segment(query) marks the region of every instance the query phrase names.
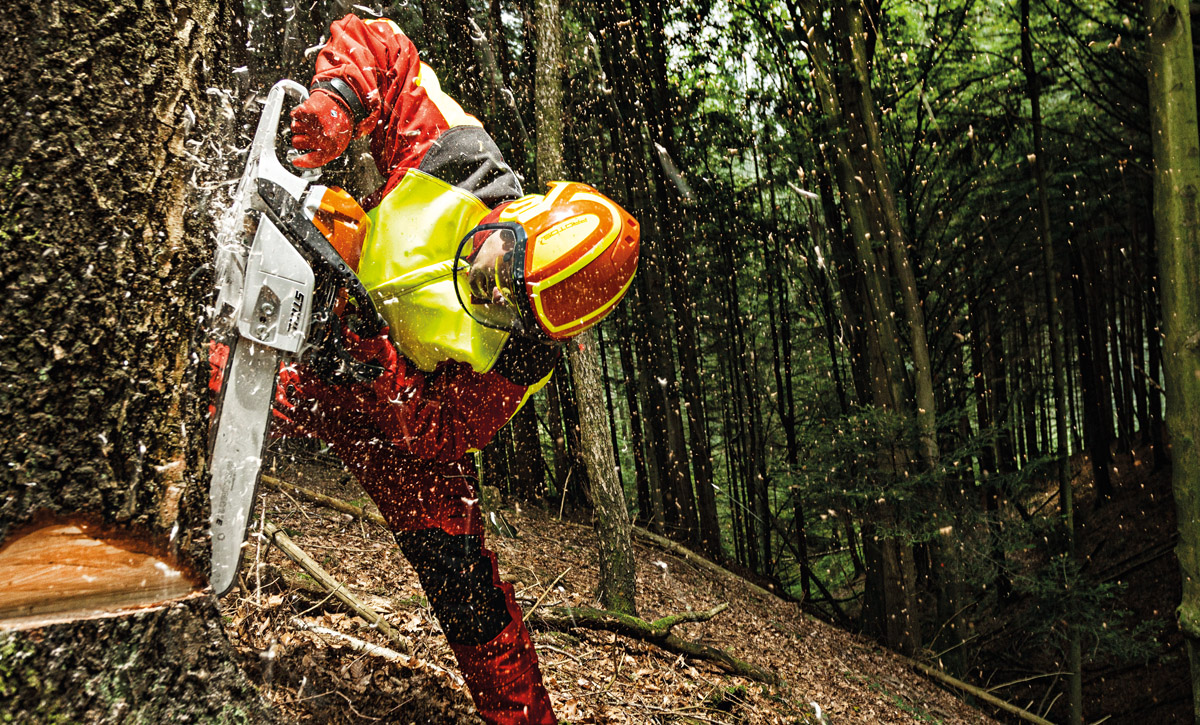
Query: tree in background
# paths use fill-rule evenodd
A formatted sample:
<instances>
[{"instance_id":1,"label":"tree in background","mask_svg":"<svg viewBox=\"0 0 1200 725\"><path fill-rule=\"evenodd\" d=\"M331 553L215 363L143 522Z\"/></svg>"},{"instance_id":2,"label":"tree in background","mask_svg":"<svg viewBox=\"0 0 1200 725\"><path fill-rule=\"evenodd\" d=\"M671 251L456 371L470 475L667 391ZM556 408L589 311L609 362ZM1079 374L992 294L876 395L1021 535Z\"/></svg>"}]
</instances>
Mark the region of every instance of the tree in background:
<instances>
[{"instance_id":1,"label":"tree in background","mask_svg":"<svg viewBox=\"0 0 1200 725\"><path fill-rule=\"evenodd\" d=\"M609 427L609 411L603 399L598 335L593 328L566 344L579 417L579 446L594 512L594 523L600 547L598 560L600 572L598 597L605 609L636 615L636 572L631 540L631 526L623 490L619 482ZM561 78L562 60L561 18L557 0L536 0L537 53L538 61L535 86L537 129L537 177L543 185L566 176L562 158L562 137L563 115Z\"/></svg>"}]
</instances>

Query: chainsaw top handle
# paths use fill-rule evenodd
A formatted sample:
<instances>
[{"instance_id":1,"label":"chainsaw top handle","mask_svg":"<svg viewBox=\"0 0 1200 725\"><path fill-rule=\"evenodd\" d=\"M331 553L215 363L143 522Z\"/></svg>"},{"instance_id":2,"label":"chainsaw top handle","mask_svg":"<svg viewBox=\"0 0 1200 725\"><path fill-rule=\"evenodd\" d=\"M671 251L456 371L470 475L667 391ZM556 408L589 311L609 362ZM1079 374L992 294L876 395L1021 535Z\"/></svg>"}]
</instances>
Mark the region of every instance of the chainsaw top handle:
<instances>
[{"instance_id":1,"label":"chainsaw top handle","mask_svg":"<svg viewBox=\"0 0 1200 725\"><path fill-rule=\"evenodd\" d=\"M276 145L280 130L280 122L284 114L284 103L290 95L300 103L308 98L309 92L305 87L289 79L284 79L277 82L268 92L250 150L246 169L254 169L254 178L266 179L282 187L293 198L299 200L308 184L320 179L320 169L303 169L294 166L289 162L286 167L280 161L276 152Z\"/></svg>"}]
</instances>

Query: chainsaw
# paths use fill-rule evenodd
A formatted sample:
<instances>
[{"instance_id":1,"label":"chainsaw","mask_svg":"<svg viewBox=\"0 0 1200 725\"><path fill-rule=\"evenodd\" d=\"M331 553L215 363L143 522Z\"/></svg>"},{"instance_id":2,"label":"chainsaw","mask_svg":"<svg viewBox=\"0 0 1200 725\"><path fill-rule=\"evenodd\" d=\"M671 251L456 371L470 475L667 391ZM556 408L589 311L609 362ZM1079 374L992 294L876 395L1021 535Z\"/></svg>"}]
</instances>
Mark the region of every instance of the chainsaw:
<instances>
[{"instance_id":1,"label":"chainsaw","mask_svg":"<svg viewBox=\"0 0 1200 725\"><path fill-rule=\"evenodd\" d=\"M370 381L379 375L379 367L355 361L345 352L338 309L350 297L357 304L356 333L367 336L379 335L384 323L348 259L356 260L359 246L369 224L357 203L341 189L319 185L320 171L297 168L280 161L277 149L280 122L287 99L305 100L309 92L298 83L283 79L270 89L231 205L218 224L215 271L216 291L209 321L212 339L229 347L209 432L209 453L212 551L211 584L218 598L233 587L254 506L280 363L305 363L330 382Z\"/></svg>"}]
</instances>

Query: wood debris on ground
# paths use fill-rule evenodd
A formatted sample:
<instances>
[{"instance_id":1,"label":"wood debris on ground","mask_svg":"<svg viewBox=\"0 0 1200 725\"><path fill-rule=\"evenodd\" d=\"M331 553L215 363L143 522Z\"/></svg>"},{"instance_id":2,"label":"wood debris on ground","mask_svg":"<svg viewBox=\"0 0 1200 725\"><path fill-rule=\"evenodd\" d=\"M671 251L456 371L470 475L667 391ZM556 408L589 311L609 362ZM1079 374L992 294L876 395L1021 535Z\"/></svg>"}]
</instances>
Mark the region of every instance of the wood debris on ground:
<instances>
[{"instance_id":1,"label":"wood debris on ground","mask_svg":"<svg viewBox=\"0 0 1200 725\"><path fill-rule=\"evenodd\" d=\"M779 675L785 684L774 687L726 673L710 662L692 661L644 642L603 631L532 631L544 678L560 721L575 723L817 723L814 702L832 723L980 723L992 720L905 666L904 661L865 638L841 631L802 613L796 604L767 596L637 540L639 615L648 619L730 603L730 607L709 621L678 624L676 634L718 648ZM274 547L252 534L237 586L222 602L227 634L240 653L247 671L288 722L480 723L452 656L413 572L388 531L264 486L258 514L273 522L354 595L414 642L414 651L396 660L361 651L345 638L320 631L329 630L384 648L394 643L340 603ZM517 506L504 514L520 533L518 538L489 537L487 545L497 551L502 576L513 584L524 609L565 605L596 607L596 544L590 528L558 520L555 514ZM318 459L276 464L274 476L369 509L371 503L335 462Z\"/></svg>"}]
</instances>

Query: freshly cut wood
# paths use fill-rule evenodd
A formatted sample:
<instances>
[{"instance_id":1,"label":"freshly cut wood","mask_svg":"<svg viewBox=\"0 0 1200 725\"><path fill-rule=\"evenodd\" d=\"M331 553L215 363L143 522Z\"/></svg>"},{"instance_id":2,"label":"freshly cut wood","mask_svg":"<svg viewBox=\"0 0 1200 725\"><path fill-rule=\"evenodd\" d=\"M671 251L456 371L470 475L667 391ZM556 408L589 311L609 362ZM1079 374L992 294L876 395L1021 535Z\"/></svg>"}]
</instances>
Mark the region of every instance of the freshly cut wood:
<instances>
[{"instance_id":1,"label":"freshly cut wood","mask_svg":"<svg viewBox=\"0 0 1200 725\"><path fill-rule=\"evenodd\" d=\"M264 535L334 596L389 638L405 653L410 653L414 650L412 641L393 627L377 612L368 607L352 594L344 584L336 580L298 546L284 532L271 522L264 521Z\"/></svg>"},{"instance_id":2,"label":"freshly cut wood","mask_svg":"<svg viewBox=\"0 0 1200 725\"><path fill-rule=\"evenodd\" d=\"M171 563L145 550L146 542L110 538L82 523L55 523L34 530L9 541L0 551L0 631L44 626L53 623L98 618L166 604L199 593L204 587Z\"/></svg>"},{"instance_id":3,"label":"freshly cut wood","mask_svg":"<svg viewBox=\"0 0 1200 725\"><path fill-rule=\"evenodd\" d=\"M651 622L637 617L616 612L585 607L555 606L530 612L529 622L549 630L564 631L579 628L612 632L650 643L668 651L694 658L712 662L730 673L770 684L778 684L782 681L775 673L739 659L721 649L681 638L671 633L672 628L681 623L708 621L729 607L724 603L706 611L691 611L667 616Z\"/></svg>"}]
</instances>

